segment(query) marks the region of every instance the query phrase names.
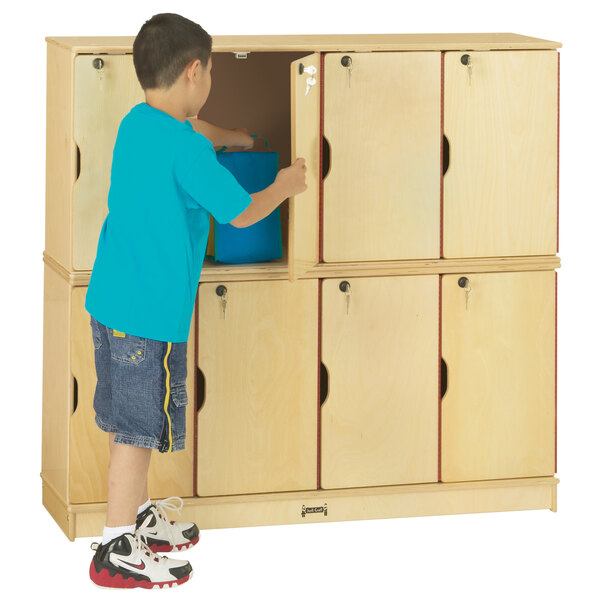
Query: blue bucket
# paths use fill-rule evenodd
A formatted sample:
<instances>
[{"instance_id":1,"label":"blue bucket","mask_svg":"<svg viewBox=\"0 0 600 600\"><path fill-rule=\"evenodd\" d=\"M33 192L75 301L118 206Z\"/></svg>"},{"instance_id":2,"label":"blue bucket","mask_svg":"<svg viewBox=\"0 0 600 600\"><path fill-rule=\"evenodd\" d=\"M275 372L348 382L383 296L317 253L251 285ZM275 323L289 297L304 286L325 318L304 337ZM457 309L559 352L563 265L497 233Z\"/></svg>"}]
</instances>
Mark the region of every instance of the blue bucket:
<instances>
[{"instance_id":1,"label":"blue bucket","mask_svg":"<svg viewBox=\"0 0 600 600\"><path fill-rule=\"evenodd\" d=\"M279 206L266 217L254 224L245 228L237 228L229 224L220 224L211 218L214 229L214 253L210 254L210 243L206 253L217 262L235 264L262 262L282 258L282 237ZM270 150L266 152L248 151L224 152L225 146L216 153L218 161L233 174L240 185L250 194L262 191L273 183L279 170L279 158L278 153ZM265 148L269 149L265 138ZM260 137L252 134L253 138Z\"/></svg>"}]
</instances>

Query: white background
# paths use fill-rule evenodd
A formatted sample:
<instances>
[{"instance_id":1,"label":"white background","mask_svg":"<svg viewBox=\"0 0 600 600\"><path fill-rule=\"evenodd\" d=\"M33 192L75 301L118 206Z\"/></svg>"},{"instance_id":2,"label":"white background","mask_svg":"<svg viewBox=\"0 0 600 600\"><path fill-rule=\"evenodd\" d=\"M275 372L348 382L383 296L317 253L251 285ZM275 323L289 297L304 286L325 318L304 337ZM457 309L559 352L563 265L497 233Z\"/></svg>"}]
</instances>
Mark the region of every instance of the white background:
<instances>
[{"instance_id":1,"label":"white background","mask_svg":"<svg viewBox=\"0 0 600 600\"><path fill-rule=\"evenodd\" d=\"M199 545L179 557L191 560L195 575L189 583L168 593L198 598L520 598L599 597L597 571L599 555L598 487L598 316L597 277L599 136L598 117L598 27L589 10L595 3L578 1L430 2L334 1L274 2L256 0L217 2L69 2L57 0L45 3L15 3L3 8L0 63L2 156L0 240L2 265L1 356L2 369L0 559L2 589L8 593L17 585L22 593L60 593L62 598L113 593L95 588L88 578L92 538L69 542L41 504L41 439L44 223L45 215L45 164L46 36L136 35L144 21L159 12L177 12L199 23L211 34L512 32L561 42L560 167L560 267L558 284L558 510L374 520L320 524L241 528L203 531ZM121 594L148 594L140 589Z\"/></svg>"}]
</instances>

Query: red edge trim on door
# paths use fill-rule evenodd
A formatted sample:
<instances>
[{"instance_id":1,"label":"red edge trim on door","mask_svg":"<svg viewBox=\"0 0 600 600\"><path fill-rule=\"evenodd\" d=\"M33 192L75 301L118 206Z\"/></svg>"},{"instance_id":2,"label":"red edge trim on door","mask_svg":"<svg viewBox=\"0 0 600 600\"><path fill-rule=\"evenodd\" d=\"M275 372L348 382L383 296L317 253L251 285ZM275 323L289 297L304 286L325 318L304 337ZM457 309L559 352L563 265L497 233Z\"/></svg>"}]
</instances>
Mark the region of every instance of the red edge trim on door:
<instances>
[{"instance_id":1,"label":"red edge trim on door","mask_svg":"<svg viewBox=\"0 0 600 600\"><path fill-rule=\"evenodd\" d=\"M442 276L440 273L439 278L438 305L438 481L442 481L441 468L441 422L442 412L441 407L442 403L441 394L441 355L442 329L441 325L442 315Z\"/></svg>"},{"instance_id":2,"label":"red edge trim on door","mask_svg":"<svg viewBox=\"0 0 600 600\"><path fill-rule=\"evenodd\" d=\"M559 251L559 171L560 149L560 52L557 51L557 250L557 254ZM557 277L558 273L555 270L555 473L557 473Z\"/></svg>"},{"instance_id":3,"label":"red edge trim on door","mask_svg":"<svg viewBox=\"0 0 600 600\"><path fill-rule=\"evenodd\" d=\"M323 262L323 237L322 233L323 223L323 188L322 165L323 155L322 157L324 126L324 53L321 53L320 58L320 127L319 150L319 171L318 175L319 179L319 262Z\"/></svg>"},{"instance_id":4,"label":"red edge trim on door","mask_svg":"<svg viewBox=\"0 0 600 600\"><path fill-rule=\"evenodd\" d=\"M321 353L322 303L322 278L319 278L318 283L318 356L317 367L318 371L317 386L317 489L321 488L320 474L321 452L321 406L320 402L321 390ZM323 184L322 172L323 150L323 135L324 89L323 85L324 77L324 53L320 54L320 127L319 150L319 170L318 174L319 180L319 261L323 262L322 228L323 222L322 214Z\"/></svg>"},{"instance_id":5,"label":"red edge trim on door","mask_svg":"<svg viewBox=\"0 0 600 600\"><path fill-rule=\"evenodd\" d=\"M322 287L323 279L319 278L318 281L318 357L317 366L318 370L317 387L317 489L321 488L320 475L321 449L321 405L320 401L321 397L321 331L322 323L321 319L322 307Z\"/></svg>"},{"instance_id":6,"label":"red edge trim on door","mask_svg":"<svg viewBox=\"0 0 600 600\"><path fill-rule=\"evenodd\" d=\"M557 251L558 254L559 250L559 146L560 124L560 52L557 52L558 58L557 65L558 63L558 74L557 97Z\"/></svg>"},{"instance_id":7,"label":"red edge trim on door","mask_svg":"<svg viewBox=\"0 0 600 600\"><path fill-rule=\"evenodd\" d=\"M442 481L441 466L441 428L442 424L441 375L441 339L442 331L441 327L442 299L442 276L440 273L439 278L438 307L438 481ZM440 136L440 258L443 258L443 149L444 127L444 66L445 52L441 51L441 92L440 125L441 129Z\"/></svg>"},{"instance_id":8,"label":"red edge trim on door","mask_svg":"<svg viewBox=\"0 0 600 600\"><path fill-rule=\"evenodd\" d=\"M197 397L198 345L198 335L199 317L198 313L199 303L197 290L195 303L194 334L195 345L194 343L194 388L193 386L195 402L193 406L194 418L194 441L193 446L194 450L193 457L193 495L198 497L197 488L197 468L198 432L197 405L198 401Z\"/></svg>"},{"instance_id":9,"label":"red edge trim on door","mask_svg":"<svg viewBox=\"0 0 600 600\"><path fill-rule=\"evenodd\" d=\"M441 52L441 97L440 124L441 128L440 137L440 257L443 258L443 150L444 128L444 64L445 52Z\"/></svg>"}]
</instances>

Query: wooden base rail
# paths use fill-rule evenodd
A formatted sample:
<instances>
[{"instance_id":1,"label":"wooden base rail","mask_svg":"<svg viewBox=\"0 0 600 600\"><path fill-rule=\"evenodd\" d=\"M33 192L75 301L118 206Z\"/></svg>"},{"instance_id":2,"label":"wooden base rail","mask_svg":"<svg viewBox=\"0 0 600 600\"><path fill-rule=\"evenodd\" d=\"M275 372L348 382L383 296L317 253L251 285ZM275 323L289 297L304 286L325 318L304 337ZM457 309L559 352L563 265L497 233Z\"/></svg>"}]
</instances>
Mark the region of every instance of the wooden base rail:
<instances>
[{"instance_id":1,"label":"wooden base rail","mask_svg":"<svg viewBox=\"0 0 600 600\"><path fill-rule=\"evenodd\" d=\"M556 491L559 480L555 477L537 477L531 478L452 483L431 483L410 485L324 490L314 490L231 496L184 498L184 506L178 519L195 522L201 530L238 527L309 523L322 523L340 521L524 510L547 509L556 512ZM106 503L66 504L43 478L43 504L70 540L80 537L100 536L105 522Z\"/></svg>"}]
</instances>

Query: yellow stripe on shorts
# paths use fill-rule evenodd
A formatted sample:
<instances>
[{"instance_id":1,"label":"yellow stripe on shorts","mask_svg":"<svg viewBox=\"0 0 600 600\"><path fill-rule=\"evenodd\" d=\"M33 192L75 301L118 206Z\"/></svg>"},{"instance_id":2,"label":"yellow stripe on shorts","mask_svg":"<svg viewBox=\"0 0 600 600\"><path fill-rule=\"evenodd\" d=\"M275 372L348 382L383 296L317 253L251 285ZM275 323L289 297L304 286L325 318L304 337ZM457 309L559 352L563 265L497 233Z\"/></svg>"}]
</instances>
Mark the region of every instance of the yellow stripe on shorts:
<instances>
[{"instance_id":1,"label":"yellow stripe on shorts","mask_svg":"<svg viewBox=\"0 0 600 600\"><path fill-rule=\"evenodd\" d=\"M170 394L170 373L168 368L167 359L171 350L172 342L168 342L168 347L167 352L164 359L164 364L166 372L166 394L164 404L164 410L168 420L169 428L169 447L168 452L172 452L172 425L170 416L168 411L168 407Z\"/></svg>"}]
</instances>

